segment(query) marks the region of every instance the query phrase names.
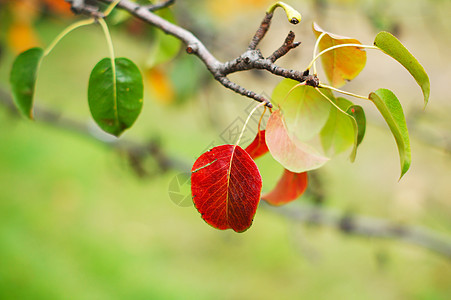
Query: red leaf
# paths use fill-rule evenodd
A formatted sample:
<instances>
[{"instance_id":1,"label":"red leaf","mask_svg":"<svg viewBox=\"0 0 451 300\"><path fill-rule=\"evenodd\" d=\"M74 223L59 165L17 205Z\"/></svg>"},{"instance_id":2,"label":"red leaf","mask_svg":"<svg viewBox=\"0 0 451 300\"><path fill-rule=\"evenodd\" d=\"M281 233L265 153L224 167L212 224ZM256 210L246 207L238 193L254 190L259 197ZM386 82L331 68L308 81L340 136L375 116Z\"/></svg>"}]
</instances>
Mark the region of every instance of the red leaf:
<instances>
[{"instance_id":1,"label":"red leaf","mask_svg":"<svg viewBox=\"0 0 451 300\"><path fill-rule=\"evenodd\" d=\"M255 138L249 146L245 149L254 160L263 155L267 153L269 150L266 144L265 137L265 130L259 130Z\"/></svg>"},{"instance_id":2,"label":"red leaf","mask_svg":"<svg viewBox=\"0 0 451 300\"><path fill-rule=\"evenodd\" d=\"M194 204L204 220L213 227L223 230L230 228L237 232L243 232L251 226L260 198L262 183L261 175L255 163L247 152L237 145L222 145L213 148L200 156L193 165L191 179L192 184L191 187Z\"/></svg>"},{"instance_id":3,"label":"red leaf","mask_svg":"<svg viewBox=\"0 0 451 300\"><path fill-rule=\"evenodd\" d=\"M308 179L307 172L299 173L295 173L285 169L283 174L274 189L270 192L262 196L262 199L273 205L280 205L285 204L292 201L296 199L303 194L307 187Z\"/></svg>"}]
</instances>

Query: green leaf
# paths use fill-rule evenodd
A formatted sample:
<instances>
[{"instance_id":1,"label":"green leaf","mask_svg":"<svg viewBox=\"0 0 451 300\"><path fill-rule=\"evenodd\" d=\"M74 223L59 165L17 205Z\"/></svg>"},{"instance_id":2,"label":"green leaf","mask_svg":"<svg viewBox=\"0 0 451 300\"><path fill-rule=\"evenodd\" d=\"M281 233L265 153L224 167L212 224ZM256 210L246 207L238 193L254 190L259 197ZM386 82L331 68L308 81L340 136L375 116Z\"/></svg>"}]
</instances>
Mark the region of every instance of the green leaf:
<instances>
[{"instance_id":1,"label":"green leaf","mask_svg":"<svg viewBox=\"0 0 451 300\"><path fill-rule=\"evenodd\" d=\"M343 110L343 112L334 107L330 111L329 117L320 134L321 142L324 150L328 155L341 153L354 144L357 129L353 122L352 117L346 113L344 113L352 104L349 100L342 98L338 98L333 100L337 106Z\"/></svg>"},{"instance_id":2,"label":"green leaf","mask_svg":"<svg viewBox=\"0 0 451 300\"><path fill-rule=\"evenodd\" d=\"M328 102L315 88L308 86L301 86L291 89L300 82L289 79L283 79L276 87L273 92L271 100L273 104L278 105L283 112L285 122L289 131L293 133L300 141L307 141L318 135L328 119L331 106ZM321 89L323 93L333 98L332 94L329 90Z\"/></svg>"},{"instance_id":3,"label":"green leaf","mask_svg":"<svg viewBox=\"0 0 451 300\"><path fill-rule=\"evenodd\" d=\"M357 128L358 128L357 133L356 145L359 146L362 141L364 137L366 129L366 119L363 108L361 106L357 105L353 105L349 107L348 106L347 113L350 115L356 120Z\"/></svg>"},{"instance_id":4,"label":"green leaf","mask_svg":"<svg viewBox=\"0 0 451 300\"><path fill-rule=\"evenodd\" d=\"M366 62L366 51L361 48L355 47L341 47L336 49L325 52L321 57L322 65L326 75L331 85L335 87L341 87L348 81L353 79L364 69ZM345 44L362 44L356 39L342 36L326 32L315 23L313 23L313 31L317 38L323 33L325 33L319 43L319 50L321 51L334 46Z\"/></svg>"},{"instance_id":5,"label":"green leaf","mask_svg":"<svg viewBox=\"0 0 451 300\"><path fill-rule=\"evenodd\" d=\"M173 36L165 33L161 30L158 30L150 51L149 57L146 63L146 68L151 68L155 66L169 61L173 59L179 52L181 45L181 41ZM165 9L158 11L158 15L171 22L175 23L175 19L172 13L169 9Z\"/></svg>"},{"instance_id":6,"label":"green leaf","mask_svg":"<svg viewBox=\"0 0 451 300\"><path fill-rule=\"evenodd\" d=\"M143 100L143 82L141 74L138 68L133 62L126 58L115 58L115 65L116 71L113 77L112 62L110 58L104 58L93 69L89 80L88 95L88 100L91 113L97 124L105 131L116 136L118 136L125 130L131 127L137 118L142 108Z\"/></svg>"},{"instance_id":7,"label":"green leaf","mask_svg":"<svg viewBox=\"0 0 451 300\"><path fill-rule=\"evenodd\" d=\"M354 120L353 124L354 128L355 136L354 141L354 145L350 158L352 162L354 162L356 155L357 149L360 144L362 141L365 134L366 128L366 119L363 108L361 106L357 105L353 105L349 107L348 107L347 111L346 111L348 115L352 117Z\"/></svg>"},{"instance_id":8,"label":"green leaf","mask_svg":"<svg viewBox=\"0 0 451 300\"><path fill-rule=\"evenodd\" d=\"M390 90L384 89L380 89L369 95L369 99L374 103L386 121L397 143L401 165L401 174L400 179L408 170L411 163L411 154L409 138L406 122L402 108L402 107L397 98Z\"/></svg>"},{"instance_id":9,"label":"green leaf","mask_svg":"<svg viewBox=\"0 0 451 300\"><path fill-rule=\"evenodd\" d=\"M13 64L10 75L10 83L11 85L13 98L15 103L21 112L26 116L31 119L33 118L32 112L33 106L33 100L38 69L44 53L43 49L39 48L32 48L25 51L18 55Z\"/></svg>"},{"instance_id":10,"label":"green leaf","mask_svg":"<svg viewBox=\"0 0 451 300\"><path fill-rule=\"evenodd\" d=\"M430 92L430 85L429 78L427 74L422 66L417 60L402 44L398 39L391 34L385 31L378 33L374 41L374 45L393 58L403 65L410 73L414 78L421 88L424 96L424 105L426 106L429 98Z\"/></svg>"}]
</instances>

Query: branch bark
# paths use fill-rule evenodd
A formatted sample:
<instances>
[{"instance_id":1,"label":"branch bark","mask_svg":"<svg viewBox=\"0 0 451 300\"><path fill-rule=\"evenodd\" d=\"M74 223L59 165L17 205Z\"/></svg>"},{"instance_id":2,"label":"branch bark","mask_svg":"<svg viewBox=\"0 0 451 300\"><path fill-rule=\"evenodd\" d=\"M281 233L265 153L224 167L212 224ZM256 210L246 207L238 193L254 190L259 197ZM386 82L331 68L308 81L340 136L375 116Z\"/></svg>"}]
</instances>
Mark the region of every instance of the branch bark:
<instances>
[{"instance_id":1,"label":"branch bark","mask_svg":"<svg viewBox=\"0 0 451 300\"><path fill-rule=\"evenodd\" d=\"M426 228L419 226L411 226L398 224L384 219L350 214L318 206L308 205L276 207L268 205L265 201L262 206L271 211L297 222L332 228L340 231L346 234L367 237L371 237L397 240L427 249L451 259L451 242L450 238Z\"/></svg>"},{"instance_id":2,"label":"branch bark","mask_svg":"<svg viewBox=\"0 0 451 300\"><path fill-rule=\"evenodd\" d=\"M310 85L315 86L318 82L314 75L305 74L299 71L282 68L273 63L274 61L287 53L291 49L300 44L294 42L294 33L290 34L285 44L270 57L264 58L261 53L256 47L260 41L268 31L273 14L266 14L251 42L247 50L237 58L224 63L219 61L195 35L186 29L169 22L148 10L146 7L127 0L122 0L118 3L117 7L126 11L145 22L158 28L182 41L186 46L187 53L196 55L203 63L216 80L225 87L244 96L251 98L259 102L264 102L268 107L272 107L271 102L264 97L237 84L230 81L226 76L232 73L255 69L266 70L272 74L302 82L306 81ZM96 0L105 3L110 3L114 0Z\"/></svg>"}]
</instances>

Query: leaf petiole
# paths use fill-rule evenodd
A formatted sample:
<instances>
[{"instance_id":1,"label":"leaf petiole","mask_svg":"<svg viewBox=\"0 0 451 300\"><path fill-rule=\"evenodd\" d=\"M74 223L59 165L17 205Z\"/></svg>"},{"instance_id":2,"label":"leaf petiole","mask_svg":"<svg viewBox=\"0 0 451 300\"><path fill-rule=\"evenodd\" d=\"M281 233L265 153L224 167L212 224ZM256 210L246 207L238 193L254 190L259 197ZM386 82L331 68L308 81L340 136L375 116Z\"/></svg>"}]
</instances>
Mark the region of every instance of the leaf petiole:
<instances>
[{"instance_id":1,"label":"leaf petiole","mask_svg":"<svg viewBox=\"0 0 451 300\"><path fill-rule=\"evenodd\" d=\"M315 65L316 60L324 54L335 49L345 47L354 47L359 48L374 49L381 50L377 47L372 45L352 44L339 44L325 49L315 56L314 56L311 62L310 63L306 69L307 70L309 70L313 65L313 73L316 74L316 63ZM314 54L315 55L316 51L317 51L317 47L319 44L320 39L324 36L325 33L323 33L318 37L317 42L315 45Z\"/></svg>"},{"instance_id":2,"label":"leaf petiole","mask_svg":"<svg viewBox=\"0 0 451 300\"><path fill-rule=\"evenodd\" d=\"M250 113L245 122L243 126L243 128L241 132L239 137L238 138L236 143L234 144L237 145L238 145L244 133L246 127L250 119L250 118L257 109L262 106L265 105L265 102L261 102L255 107L254 108Z\"/></svg>"},{"instance_id":3,"label":"leaf petiole","mask_svg":"<svg viewBox=\"0 0 451 300\"><path fill-rule=\"evenodd\" d=\"M70 25L59 34L46 49L44 52L43 56L46 56L52 51L59 41L72 31L80 27L87 25L93 24L95 21L94 17L89 19L87 19L81 20Z\"/></svg>"},{"instance_id":4,"label":"leaf petiole","mask_svg":"<svg viewBox=\"0 0 451 300\"><path fill-rule=\"evenodd\" d=\"M105 18L106 17L107 17L117 5L121 0L116 0L110 4L103 13Z\"/></svg>"},{"instance_id":5,"label":"leaf petiole","mask_svg":"<svg viewBox=\"0 0 451 300\"><path fill-rule=\"evenodd\" d=\"M320 35L317 39L314 48L313 53L313 57L312 61L307 68L308 71L312 66L313 64L313 73L316 74L317 74L316 63L316 58L315 60L316 55L319 45L319 44L321 40L326 34L326 32L324 32L320 34Z\"/></svg>"},{"instance_id":6,"label":"leaf petiole","mask_svg":"<svg viewBox=\"0 0 451 300\"><path fill-rule=\"evenodd\" d=\"M267 107L265 105L264 108L263 113L262 113L258 123L258 132L260 132L260 127L263 117L266 112Z\"/></svg>"},{"instance_id":7,"label":"leaf petiole","mask_svg":"<svg viewBox=\"0 0 451 300\"><path fill-rule=\"evenodd\" d=\"M116 82L117 80L116 75L116 71L115 56L114 49L110 33L107 25L103 18L100 18L98 21L101 26L105 36L107 42L111 60L112 72L113 80L113 94L114 102L113 109L115 113L115 120L118 120L117 97L117 89Z\"/></svg>"},{"instance_id":8,"label":"leaf petiole","mask_svg":"<svg viewBox=\"0 0 451 300\"><path fill-rule=\"evenodd\" d=\"M320 83L319 86L319 87L329 89L343 94L351 96L362 99L369 100L368 97L367 97L360 95L345 91L335 88L334 87L325 85Z\"/></svg>"}]
</instances>

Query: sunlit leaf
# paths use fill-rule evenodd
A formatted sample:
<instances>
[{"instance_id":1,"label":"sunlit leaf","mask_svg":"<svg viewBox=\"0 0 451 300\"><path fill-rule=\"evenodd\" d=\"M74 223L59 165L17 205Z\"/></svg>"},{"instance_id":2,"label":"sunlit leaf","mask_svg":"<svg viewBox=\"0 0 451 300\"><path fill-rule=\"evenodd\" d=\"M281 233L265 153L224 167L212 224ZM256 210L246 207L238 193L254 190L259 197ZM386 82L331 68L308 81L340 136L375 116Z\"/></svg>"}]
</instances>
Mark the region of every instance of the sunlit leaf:
<instances>
[{"instance_id":1,"label":"sunlit leaf","mask_svg":"<svg viewBox=\"0 0 451 300\"><path fill-rule=\"evenodd\" d=\"M341 47L324 53L321 57L322 65L326 75L331 85L335 87L341 87L348 81L353 79L364 69L366 62L366 51L361 48L355 47ZM357 39L341 36L326 32L315 23L313 23L313 30L317 38L323 33L325 34L319 43L319 50L321 51L334 46L344 44L361 44Z\"/></svg>"},{"instance_id":2,"label":"sunlit leaf","mask_svg":"<svg viewBox=\"0 0 451 300\"><path fill-rule=\"evenodd\" d=\"M161 30L157 30L155 39L153 42L146 65L147 68L151 68L155 66L169 61L173 59L178 53L180 49L181 45L181 41L173 36L165 33ZM174 17L172 13L169 9L163 9L158 11L158 14L165 19L171 22L175 23Z\"/></svg>"},{"instance_id":3,"label":"sunlit leaf","mask_svg":"<svg viewBox=\"0 0 451 300\"><path fill-rule=\"evenodd\" d=\"M274 105L278 105L283 112L285 122L290 132L294 133L299 140L303 141L307 141L319 134L328 119L331 106L325 98L316 90L312 87L308 86L301 86L297 87L288 94L291 89L300 82L289 79L283 79L276 87L273 92L271 100ZM321 89L327 95L332 96L329 90Z\"/></svg>"},{"instance_id":4,"label":"sunlit leaf","mask_svg":"<svg viewBox=\"0 0 451 300\"><path fill-rule=\"evenodd\" d=\"M113 77L112 63L110 58L104 58L93 69L89 80L88 95L88 100L91 113L97 124L105 131L116 136L118 136L125 130L132 126L141 111L143 102L143 80L140 72L136 65L128 59L124 58L115 58L116 73Z\"/></svg>"},{"instance_id":5,"label":"sunlit leaf","mask_svg":"<svg viewBox=\"0 0 451 300\"><path fill-rule=\"evenodd\" d=\"M411 154L409 136L405 119L401 104L395 95L390 90L384 89L380 89L369 95L369 99L372 100L386 121L397 143L401 165L401 178L408 170L411 163Z\"/></svg>"},{"instance_id":6,"label":"sunlit leaf","mask_svg":"<svg viewBox=\"0 0 451 300\"><path fill-rule=\"evenodd\" d=\"M292 172L286 169L285 168L282 176L272 191L266 194L262 195L262 199L273 205L282 205L290 202L295 200L303 194L307 188L308 180L307 172L297 173Z\"/></svg>"},{"instance_id":7,"label":"sunlit leaf","mask_svg":"<svg viewBox=\"0 0 451 300\"><path fill-rule=\"evenodd\" d=\"M203 154L197 159L192 168L191 183L191 187L194 204L204 220L213 227L223 230L230 228L237 232L243 232L251 226L260 198L262 186L262 179L256 164L246 151L239 146L235 145L222 145L213 148Z\"/></svg>"},{"instance_id":8,"label":"sunlit leaf","mask_svg":"<svg viewBox=\"0 0 451 300\"><path fill-rule=\"evenodd\" d=\"M328 160L328 158L321 155L312 147L300 141L293 135L288 132L283 116L279 109L271 114L266 127L266 143L272 156L283 166L290 171L298 173L318 168L325 164Z\"/></svg>"},{"instance_id":9,"label":"sunlit leaf","mask_svg":"<svg viewBox=\"0 0 451 300\"><path fill-rule=\"evenodd\" d=\"M43 49L39 48L32 48L18 55L13 64L10 75L10 81L14 102L22 113L29 118L32 119L33 101L37 76L37 72L44 53Z\"/></svg>"},{"instance_id":10,"label":"sunlit leaf","mask_svg":"<svg viewBox=\"0 0 451 300\"><path fill-rule=\"evenodd\" d=\"M265 137L265 130L259 130L255 138L248 147L245 148L246 152L248 152L252 159L256 159L265 154L269 151L269 150L266 144Z\"/></svg>"},{"instance_id":11,"label":"sunlit leaf","mask_svg":"<svg viewBox=\"0 0 451 300\"><path fill-rule=\"evenodd\" d=\"M323 148L328 155L337 154L346 150L354 144L357 129L353 122L352 118L348 115L338 110L337 108L333 107L330 112L328 121L321 131L320 135ZM349 100L342 98L334 99L335 104L345 112L353 104Z\"/></svg>"},{"instance_id":12,"label":"sunlit leaf","mask_svg":"<svg viewBox=\"0 0 451 300\"><path fill-rule=\"evenodd\" d=\"M398 39L391 34L387 32L381 32L377 34L374 43L375 47L376 46L403 65L410 73L414 78L421 88L424 96L424 104L426 105L428 101L430 93L430 85L429 78L427 74L422 66L417 60L402 44Z\"/></svg>"}]
</instances>

